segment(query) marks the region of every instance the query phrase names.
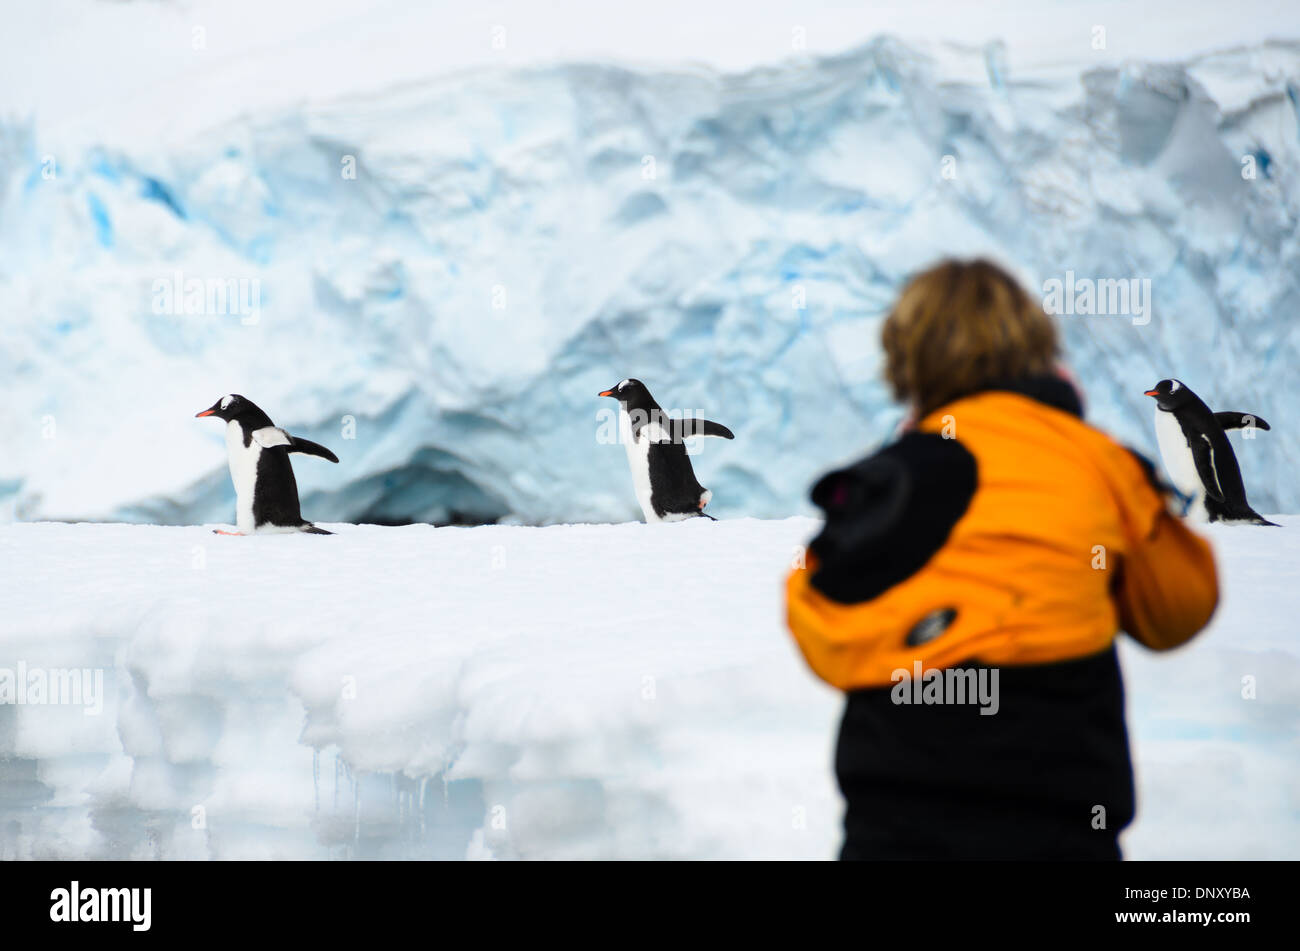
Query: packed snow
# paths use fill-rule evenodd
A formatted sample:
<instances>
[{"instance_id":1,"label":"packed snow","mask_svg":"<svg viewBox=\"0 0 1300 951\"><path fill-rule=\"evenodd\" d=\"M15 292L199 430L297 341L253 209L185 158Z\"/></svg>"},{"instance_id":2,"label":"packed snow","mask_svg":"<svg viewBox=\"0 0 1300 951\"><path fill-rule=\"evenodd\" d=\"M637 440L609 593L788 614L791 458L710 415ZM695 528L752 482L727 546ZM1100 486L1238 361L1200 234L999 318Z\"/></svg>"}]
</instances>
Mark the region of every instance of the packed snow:
<instances>
[{"instance_id":1,"label":"packed snow","mask_svg":"<svg viewBox=\"0 0 1300 951\"><path fill-rule=\"evenodd\" d=\"M841 698L809 674L783 625L782 578L818 523L794 518L667 524L386 528L335 524L336 536L217 537L208 528L36 523L0 527L1 669L99 671L103 684L63 703L0 703L0 858L833 858L842 807L830 769ZM1124 840L1130 858L1295 858L1300 855L1300 670L1297 518L1282 517L1283 529L1211 526L1221 565L1225 599L1211 629L1183 650L1158 656L1124 641L1122 652L1139 792L1139 818Z\"/></svg>"},{"instance_id":2,"label":"packed snow","mask_svg":"<svg viewBox=\"0 0 1300 951\"><path fill-rule=\"evenodd\" d=\"M0 445L0 517L189 524L224 519L233 501L219 432L190 418L224 392L243 392L282 425L339 453L340 466L298 466L306 512L324 520L383 523L620 521L637 517L616 447L600 442L600 390L630 375L644 380L665 409L714 418L737 433L734 444L701 446L695 465L719 515L774 518L811 513L805 493L814 476L889 434L899 416L879 378L878 327L904 278L942 254L989 254L1014 266L1035 289L1054 279L1151 281L1140 314L1060 317L1071 361L1089 393L1091 418L1141 449L1155 451L1146 387L1176 375L1217 408L1257 413L1275 426L1241 453L1246 486L1257 510L1300 511L1300 433L1285 412L1300 403L1300 189L1300 42L1279 40L1155 61L1094 50L1078 23L1079 56L1036 66L1023 45L952 46L881 37L829 56L810 50L738 69L575 61L484 67L376 88L361 69L353 85L287 104L253 94L234 67L205 78L242 110L231 117L194 105L209 125L166 124L134 136L68 141L36 115L0 119ZM1267 21L1282 36L1293 23L1284 16Z\"/></svg>"}]
</instances>

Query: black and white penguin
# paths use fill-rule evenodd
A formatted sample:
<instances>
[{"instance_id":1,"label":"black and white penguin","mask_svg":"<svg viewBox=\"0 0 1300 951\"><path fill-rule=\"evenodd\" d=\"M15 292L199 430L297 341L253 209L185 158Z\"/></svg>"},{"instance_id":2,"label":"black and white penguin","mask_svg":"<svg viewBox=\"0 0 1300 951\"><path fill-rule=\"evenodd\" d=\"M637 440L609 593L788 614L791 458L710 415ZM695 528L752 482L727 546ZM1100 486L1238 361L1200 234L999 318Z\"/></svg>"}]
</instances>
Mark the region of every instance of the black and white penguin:
<instances>
[{"instance_id":1,"label":"black and white penguin","mask_svg":"<svg viewBox=\"0 0 1300 951\"><path fill-rule=\"evenodd\" d=\"M1166 378L1144 394L1156 399L1155 425L1160 452L1170 478L1179 491L1193 499L1190 516L1214 522L1241 522L1260 525L1276 525L1255 512L1248 503L1237 459L1224 431L1236 428L1270 430L1268 423L1258 416L1237 412L1214 412L1180 380Z\"/></svg>"},{"instance_id":2,"label":"black and white penguin","mask_svg":"<svg viewBox=\"0 0 1300 951\"><path fill-rule=\"evenodd\" d=\"M684 443L685 439L694 436L711 436L734 439L733 433L724 426L708 420L669 417L659 406L643 383L635 379L627 379L597 395L617 399L620 405L619 437L625 446L637 498L647 523L677 521L692 517L713 518L702 511L711 499L711 492L700 485L696 479Z\"/></svg>"},{"instance_id":3,"label":"black and white penguin","mask_svg":"<svg viewBox=\"0 0 1300 951\"><path fill-rule=\"evenodd\" d=\"M333 534L302 519L298 494L289 454L300 453L319 456L335 463L340 461L329 449L308 440L294 436L275 426L267 414L249 400L237 394L230 394L223 397L207 409L196 414L196 418L214 416L226 421L226 439L230 471L237 497L236 533L217 531L221 534L283 533L300 532L318 534Z\"/></svg>"}]
</instances>

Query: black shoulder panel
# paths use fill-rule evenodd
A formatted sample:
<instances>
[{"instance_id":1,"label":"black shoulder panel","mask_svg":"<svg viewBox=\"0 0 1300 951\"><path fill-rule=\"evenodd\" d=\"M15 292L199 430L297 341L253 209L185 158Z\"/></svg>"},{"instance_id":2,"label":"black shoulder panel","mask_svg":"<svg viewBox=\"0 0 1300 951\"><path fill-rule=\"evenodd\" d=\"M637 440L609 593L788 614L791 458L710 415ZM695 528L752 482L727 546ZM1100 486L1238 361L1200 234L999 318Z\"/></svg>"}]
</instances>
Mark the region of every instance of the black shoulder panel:
<instances>
[{"instance_id":1,"label":"black shoulder panel","mask_svg":"<svg viewBox=\"0 0 1300 951\"><path fill-rule=\"evenodd\" d=\"M959 442L936 434L912 432L856 465L824 476L813 488L812 501L825 511L826 525L810 546L821 562L810 583L824 595L842 603L859 603L873 598L919 571L946 541L954 525L967 510L977 487L977 468L974 456Z\"/></svg>"}]
</instances>

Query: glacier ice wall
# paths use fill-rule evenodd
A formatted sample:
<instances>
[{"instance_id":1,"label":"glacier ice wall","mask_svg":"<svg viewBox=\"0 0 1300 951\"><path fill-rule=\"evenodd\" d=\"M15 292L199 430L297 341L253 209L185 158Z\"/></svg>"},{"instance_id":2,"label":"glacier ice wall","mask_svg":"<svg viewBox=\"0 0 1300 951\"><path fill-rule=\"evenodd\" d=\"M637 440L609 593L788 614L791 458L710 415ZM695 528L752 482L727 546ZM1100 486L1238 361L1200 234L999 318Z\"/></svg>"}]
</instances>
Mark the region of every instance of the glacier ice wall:
<instances>
[{"instance_id":1,"label":"glacier ice wall","mask_svg":"<svg viewBox=\"0 0 1300 951\"><path fill-rule=\"evenodd\" d=\"M1151 322L1112 316L1058 318L1095 422L1153 453L1147 386L1177 375L1217 407L1259 412L1276 427L1239 451L1252 501L1261 512L1300 508L1300 433L1286 412L1300 405L1300 240L1300 43L1276 42L1191 59L1025 76L1008 69L1001 46L927 55L884 37L844 56L796 60L739 74L584 65L467 73L363 96L250 115L174 142L164 130L136 147L47 154L34 120L0 124L0 509L13 518L112 518L165 523L230 520L234 506L218 427L190 417L225 392L244 392L283 424L338 451L339 467L308 459L297 464L306 515L319 520L554 522L638 517L621 448L603 442L598 391L628 375L643 378L666 408L705 413L736 431L735 442L705 441L694 458L717 515L775 516L807 511L806 487L818 472L887 438L899 416L879 378L878 327L902 279L938 256L988 254L1015 266L1035 287L1052 278L1150 279ZM207 313L159 300L159 288L243 281L256 291Z\"/></svg>"}]
</instances>

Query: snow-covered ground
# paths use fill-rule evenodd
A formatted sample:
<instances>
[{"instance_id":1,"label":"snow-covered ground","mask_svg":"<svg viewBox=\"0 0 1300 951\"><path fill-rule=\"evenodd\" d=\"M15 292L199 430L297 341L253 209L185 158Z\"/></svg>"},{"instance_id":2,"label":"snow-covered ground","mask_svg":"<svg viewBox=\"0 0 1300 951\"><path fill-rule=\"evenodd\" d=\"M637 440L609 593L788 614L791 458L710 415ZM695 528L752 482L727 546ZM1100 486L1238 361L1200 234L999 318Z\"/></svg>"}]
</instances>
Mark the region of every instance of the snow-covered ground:
<instances>
[{"instance_id":1,"label":"snow-covered ground","mask_svg":"<svg viewBox=\"0 0 1300 951\"><path fill-rule=\"evenodd\" d=\"M102 670L102 710L89 714L79 705L0 705L0 857L324 858L329 857L833 857L841 808L829 766L841 699L808 674L782 623L781 579L816 522L791 520L464 528L335 526L338 535L229 538L203 528L41 523L0 526L0 668ZM1211 630L1181 651L1164 657L1124 644L1130 719L1140 786L1139 819L1126 838L1129 857L1300 857L1300 656L1294 620L1300 615L1300 518L1282 518L1285 529L1214 528L1226 598ZM1254 699L1242 699L1246 677L1254 678Z\"/></svg>"}]
</instances>

